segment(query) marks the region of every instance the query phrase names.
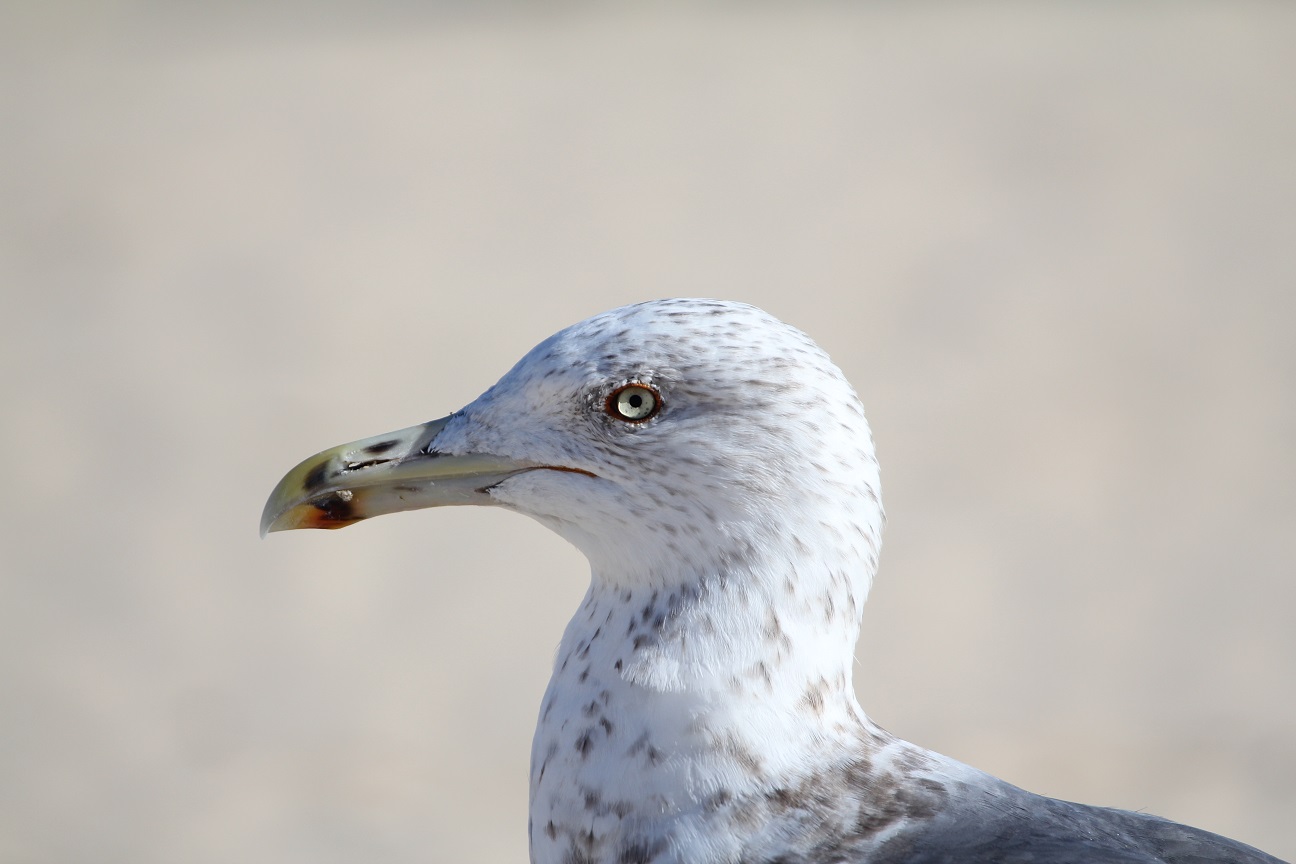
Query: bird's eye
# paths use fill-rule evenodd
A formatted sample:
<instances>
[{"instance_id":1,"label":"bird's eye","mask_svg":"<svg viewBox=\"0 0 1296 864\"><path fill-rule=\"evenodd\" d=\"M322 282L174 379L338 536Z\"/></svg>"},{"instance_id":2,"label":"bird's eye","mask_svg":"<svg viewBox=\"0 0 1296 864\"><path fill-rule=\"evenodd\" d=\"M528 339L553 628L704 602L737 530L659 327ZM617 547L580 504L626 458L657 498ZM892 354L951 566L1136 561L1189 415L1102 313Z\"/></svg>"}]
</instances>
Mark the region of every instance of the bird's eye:
<instances>
[{"instance_id":1,"label":"bird's eye","mask_svg":"<svg viewBox=\"0 0 1296 864\"><path fill-rule=\"evenodd\" d=\"M661 401L657 391L640 384L628 384L611 393L606 402L606 412L614 418L633 423L644 422L656 414L660 407Z\"/></svg>"}]
</instances>

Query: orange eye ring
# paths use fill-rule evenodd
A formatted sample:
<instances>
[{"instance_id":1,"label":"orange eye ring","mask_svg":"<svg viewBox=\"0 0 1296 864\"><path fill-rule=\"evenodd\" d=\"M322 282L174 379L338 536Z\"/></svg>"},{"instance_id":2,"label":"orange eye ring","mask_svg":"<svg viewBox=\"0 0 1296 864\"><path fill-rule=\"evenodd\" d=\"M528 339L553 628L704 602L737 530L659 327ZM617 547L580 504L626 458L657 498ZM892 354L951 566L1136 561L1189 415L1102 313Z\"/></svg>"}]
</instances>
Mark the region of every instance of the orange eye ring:
<instances>
[{"instance_id":1,"label":"orange eye ring","mask_svg":"<svg viewBox=\"0 0 1296 864\"><path fill-rule=\"evenodd\" d=\"M629 383L613 391L607 398L605 404L605 412L615 419L630 423L644 423L658 413L662 405L661 397L657 390L641 383Z\"/></svg>"}]
</instances>

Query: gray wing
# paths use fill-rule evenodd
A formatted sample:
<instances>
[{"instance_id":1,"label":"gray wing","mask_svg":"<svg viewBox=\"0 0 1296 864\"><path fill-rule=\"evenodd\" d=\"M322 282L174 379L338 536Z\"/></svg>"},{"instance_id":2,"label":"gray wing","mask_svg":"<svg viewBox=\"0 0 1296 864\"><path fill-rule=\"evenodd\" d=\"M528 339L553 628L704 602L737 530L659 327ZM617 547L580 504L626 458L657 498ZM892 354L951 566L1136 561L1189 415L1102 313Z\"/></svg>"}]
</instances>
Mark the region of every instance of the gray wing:
<instances>
[{"instance_id":1,"label":"gray wing","mask_svg":"<svg viewBox=\"0 0 1296 864\"><path fill-rule=\"evenodd\" d=\"M1076 804L1036 795L997 780L993 785L952 787L944 806L928 819L907 827L883 845L874 855L855 860L872 864L1068 864L1284 864L1279 859L1237 841L1151 815Z\"/></svg>"}]
</instances>

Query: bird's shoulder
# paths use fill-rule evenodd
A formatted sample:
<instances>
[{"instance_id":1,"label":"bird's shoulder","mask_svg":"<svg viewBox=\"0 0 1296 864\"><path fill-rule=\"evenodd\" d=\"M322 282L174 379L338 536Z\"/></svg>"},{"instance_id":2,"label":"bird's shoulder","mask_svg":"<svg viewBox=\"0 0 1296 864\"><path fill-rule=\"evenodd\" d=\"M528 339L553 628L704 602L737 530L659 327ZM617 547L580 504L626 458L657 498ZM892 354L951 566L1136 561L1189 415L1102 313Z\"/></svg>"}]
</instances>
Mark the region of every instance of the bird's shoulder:
<instances>
[{"instance_id":1,"label":"bird's shoulder","mask_svg":"<svg viewBox=\"0 0 1296 864\"><path fill-rule=\"evenodd\" d=\"M1284 864L1279 859L1238 841L1149 814L1078 804L1033 794L988 776L982 783L951 785L944 807L930 818L903 827L872 853L859 857L837 859L865 864L1073 864L1274 864Z\"/></svg>"}]
</instances>

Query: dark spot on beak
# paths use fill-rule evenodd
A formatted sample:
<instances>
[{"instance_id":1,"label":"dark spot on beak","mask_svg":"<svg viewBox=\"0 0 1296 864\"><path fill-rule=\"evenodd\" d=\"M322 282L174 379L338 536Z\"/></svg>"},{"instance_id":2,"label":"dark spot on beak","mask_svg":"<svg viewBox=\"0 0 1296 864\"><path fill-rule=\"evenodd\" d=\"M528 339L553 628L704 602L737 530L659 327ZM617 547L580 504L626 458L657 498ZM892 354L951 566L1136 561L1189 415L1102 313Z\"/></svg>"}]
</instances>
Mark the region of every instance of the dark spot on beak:
<instances>
[{"instance_id":1,"label":"dark spot on beak","mask_svg":"<svg viewBox=\"0 0 1296 864\"><path fill-rule=\"evenodd\" d=\"M380 455L386 452L396 446L400 443L398 439L389 439L389 440L378 442L365 448L365 452L371 455Z\"/></svg>"},{"instance_id":2,"label":"dark spot on beak","mask_svg":"<svg viewBox=\"0 0 1296 864\"><path fill-rule=\"evenodd\" d=\"M348 496L344 498L340 493L332 493L319 499L311 501L311 505L320 511L324 521L337 522L349 522L358 521L353 511L353 506Z\"/></svg>"},{"instance_id":3,"label":"dark spot on beak","mask_svg":"<svg viewBox=\"0 0 1296 864\"><path fill-rule=\"evenodd\" d=\"M318 465L308 473L303 482L303 487L308 490L313 488L317 488L325 484L328 472L328 463L325 462Z\"/></svg>"}]
</instances>

